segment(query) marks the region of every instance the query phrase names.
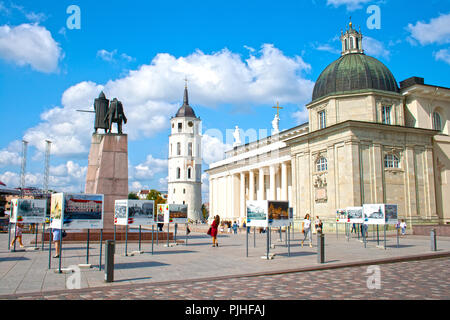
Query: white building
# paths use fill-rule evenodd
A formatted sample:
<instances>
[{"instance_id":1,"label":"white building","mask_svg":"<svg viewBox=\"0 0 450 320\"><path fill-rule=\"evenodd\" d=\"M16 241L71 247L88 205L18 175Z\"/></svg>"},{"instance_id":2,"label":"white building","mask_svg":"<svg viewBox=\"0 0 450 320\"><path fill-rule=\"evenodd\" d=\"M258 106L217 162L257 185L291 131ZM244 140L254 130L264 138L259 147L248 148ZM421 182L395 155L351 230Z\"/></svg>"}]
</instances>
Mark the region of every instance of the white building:
<instances>
[{"instance_id":1,"label":"white building","mask_svg":"<svg viewBox=\"0 0 450 320\"><path fill-rule=\"evenodd\" d=\"M201 144L201 119L195 115L194 110L189 106L188 97L188 91L186 85L184 95L184 102L176 114L171 120L171 134L169 138L168 185L168 204L188 204L188 218L194 220L198 220L202 219L202 213L201 209L202 205L201 185L202 167Z\"/></svg>"},{"instance_id":2,"label":"white building","mask_svg":"<svg viewBox=\"0 0 450 320\"><path fill-rule=\"evenodd\" d=\"M210 207L210 217L220 215L222 219L244 221L246 214L246 202L250 200L288 200L293 209L296 222L301 221L306 213L319 217L324 221L335 222L336 209L374 203L398 204L400 218L407 218L410 226L416 224L450 223L450 203L446 197L450 192L450 88L425 84L423 78L413 77L400 82L400 87L389 69L378 60L364 54L361 32L356 31L351 23L341 37L343 54L323 71L316 81L311 103L307 104L309 122L278 133L278 117L273 121L274 132L272 136L244 145L236 144L233 149L227 152L224 160L211 164L209 169Z\"/></svg>"}]
</instances>

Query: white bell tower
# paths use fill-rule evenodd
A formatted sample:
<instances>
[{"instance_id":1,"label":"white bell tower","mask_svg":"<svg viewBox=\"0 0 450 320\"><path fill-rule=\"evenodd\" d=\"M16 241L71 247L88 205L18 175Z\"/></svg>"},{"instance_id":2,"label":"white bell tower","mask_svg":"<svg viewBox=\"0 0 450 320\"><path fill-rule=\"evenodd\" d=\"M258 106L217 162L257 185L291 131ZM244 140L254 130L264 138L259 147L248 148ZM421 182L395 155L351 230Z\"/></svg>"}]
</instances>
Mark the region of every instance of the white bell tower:
<instances>
[{"instance_id":1,"label":"white bell tower","mask_svg":"<svg viewBox=\"0 0 450 320\"><path fill-rule=\"evenodd\" d=\"M185 87L183 104L173 118L171 118L171 134L169 138L169 156L168 167L169 171L168 184L168 204L188 204L188 218L194 220L199 220L203 219L202 210L202 195L201 191L202 183L201 178L202 174L201 129L201 119L195 115L194 110L189 105L187 84Z\"/></svg>"}]
</instances>

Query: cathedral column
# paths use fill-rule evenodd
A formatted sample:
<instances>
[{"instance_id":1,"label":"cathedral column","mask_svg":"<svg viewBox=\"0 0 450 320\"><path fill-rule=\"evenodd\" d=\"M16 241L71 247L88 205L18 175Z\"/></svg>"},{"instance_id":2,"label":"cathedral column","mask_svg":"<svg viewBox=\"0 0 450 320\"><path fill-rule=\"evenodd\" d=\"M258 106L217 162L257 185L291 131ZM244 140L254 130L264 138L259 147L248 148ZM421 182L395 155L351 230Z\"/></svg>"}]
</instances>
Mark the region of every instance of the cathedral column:
<instances>
[{"instance_id":1,"label":"cathedral column","mask_svg":"<svg viewBox=\"0 0 450 320\"><path fill-rule=\"evenodd\" d=\"M255 200L255 172L252 170L250 170L249 175L249 200L251 201Z\"/></svg>"},{"instance_id":2,"label":"cathedral column","mask_svg":"<svg viewBox=\"0 0 450 320\"><path fill-rule=\"evenodd\" d=\"M265 200L265 186L264 179L265 175L264 172L264 168L259 168L259 185L258 200Z\"/></svg>"},{"instance_id":3,"label":"cathedral column","mask_svg":"<svg viewBox=\"0 0 450 320\"><path fill-rule=\"evenodd\" d=\"M270 180L270 187L269 191L268 200L276 200L276 174L277 168L275 165L271 165L269 168Z\"/></svg>"},{"instance_id":4,"label":"cathedral column","mask_svg":"<svg viewBox=\"0 0 450 320\"><path fill-rule=\"evenodd\" d=\"M210 178L209 181L210 182L209 185L209 206L210 216L213 215L214 211L214 193L215 187L214 185L215 179Z\"/></svg>"},{"instance_id":5,"label":"cathedral column","mask_svg":"<svg viewBox=\"0 0 450 320\"><path fill-rule=\"evenodd\" d=\"M240 214L239 216L242 220L246 215L246 206L245 187L245 176L246 176L245 172L241 172L240 175Z\"/></svg>"},{"instance_id":6,"label":"cathedral column","mask_svg":"<svg viewBox=\"0 0 450 320\"><path fill-rule=\"evenodd\" d=\"M288 201L288 176L287 163L283 162L281 165L281 200L286 201Z\"/></svg>"}]
</instances>

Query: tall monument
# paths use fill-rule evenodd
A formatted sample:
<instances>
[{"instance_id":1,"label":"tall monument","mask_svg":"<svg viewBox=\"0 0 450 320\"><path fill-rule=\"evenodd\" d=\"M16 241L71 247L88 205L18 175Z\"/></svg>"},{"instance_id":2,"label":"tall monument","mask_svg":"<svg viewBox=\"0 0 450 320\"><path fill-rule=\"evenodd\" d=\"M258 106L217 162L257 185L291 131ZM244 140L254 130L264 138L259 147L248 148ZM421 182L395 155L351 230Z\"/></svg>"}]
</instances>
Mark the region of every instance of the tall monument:
<instances>
[{"instance_id":1,"label":"tall monument","mask_svg":"<svg viewBox=\"0 0 450 320\"><path fill-rule=\"evenodd\" d=\"M181 204L188 204L188 218L194 220L199 220L203 219L201 207L202 207L201 180L202 172L201 139L201 119L195 115L194 110L189 105L187 84L185 87L183 104L179 109L175 116L171 120L171 134L169 138L169 155L168 168L169 172L168 191L168 203Z\"/></svg>"},{"instance_id":2,"label":"tall monument","mask_svg":"<svg viewBox=\"0 0 450 320\"><path fill-rule=\"evenodd\" d=\"M89 156L87 175L86 180L85 193L90 194L104 194L104 230L113 230L114 226L114 206L115 200L128 198L128 148L127 135L122 133L122 122L127 122L123 109L122 103L115 98L110 104L102 91L99 98L95 100L94 106L95 112L95 131L92 136L91 146ZM118 133L112 133L112 127L113 123L117 123ZM105 134L96 133L98 129L105 129Z\"/></svg>"}]
</instances>

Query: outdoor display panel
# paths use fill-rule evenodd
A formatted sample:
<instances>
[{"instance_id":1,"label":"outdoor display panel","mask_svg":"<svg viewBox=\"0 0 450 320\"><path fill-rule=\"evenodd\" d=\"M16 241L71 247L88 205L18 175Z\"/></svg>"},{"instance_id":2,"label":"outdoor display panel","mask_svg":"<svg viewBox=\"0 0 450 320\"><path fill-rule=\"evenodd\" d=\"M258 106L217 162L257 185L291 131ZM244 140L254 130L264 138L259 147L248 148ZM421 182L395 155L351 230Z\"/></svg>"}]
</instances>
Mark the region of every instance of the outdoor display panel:
<instances>
[{"instance_id":1,"label":"outdoor display panel","mask_svg":"<svg viewBox=\"0 0 450 320\"><path fill-rule=\"evenodd\" d=\"M338 209L336 212L336 221L339 223L347 223L348 221L347 214L346 210L342 209Z\"/></svg>"},{"instance_id":2,"label":"outdoor display panel","mask_svg":"<svg viewBox=\"0 0 450 320\"><path fill-rule=\"evenodd\" d=\"M114 223L117 225L150 225L154 224L154 200L115 200L115 216Z\"/></svg>"},{"instance_id":3,"label":"outdoor display panel","mask_svg":"<svg viewBox=\"0 0 450 320\"><path fill-rule=\"evenodd\" d=\"M289 214L289 202L285 201L268 201L268 222L270 227L278 227L289 226L292 221L291 220Z\"/></svg>"},{"instance_id":4,"label":"outdoor display panel","mask_svg":"<svg viewBox=\"0 0 450 320\"><path fill-rule=\"evenodd\" d=\"M364 204L363 206L364 220L364 224L384 225L385 223L385 205L383 204Z\"/></svg>"},{"instance_id":5,"label":"outdoor display panel","mask_svg":"<svg viewBox=\"0 0 450 320\"><path fill-rule=\"evenodd\" d=\"M84 194L78 194L60 193L52 195L50 216L51 220L51 228L60 229L103 229L104 195Z\"/></svg>"},{"instance_id":6,"label":"outdoor display panel","mask_svg":"<svg viewBox=\"0 0 450 320\"><path fill-rule=\"evenodd\" d=\"M347 221L349 223L362 223L364 222L363 207L347 207L345 211L346 211Z\"/></svg>"},{"instance_id":7,"label":"outdoor display panel","mask_svg":"<svg viewBox=\"0 0 450 320\"><path fill-rule=\"evenodd\" d=\"M247 226L252 227L274 227L289 226L292 221L289 214L289 202L279 201L273 201L263 200L261 201L247 201Z\"/></svg>"},{"instance_id":8,"label":"outdoor display panel","mask_svg":"<svg viewBox=\"0 0 450 320\"><path fill-rule=\"evenodd\" d=\"M11 199L11 215L10 222L15 223L45 223L47 207L47 200L29 199Z\"/></svg>"},{"instance_id":9,"label":"outdoor display panel","mask_svg":"<svg viewBox=\"0 0 450 320\"><path fill-rule=\"evenodd\" d=\"M158 206L157 215L156 219L158 223L169 223L186 224L188 221L188 206L181 204L163 204Z\"/></svg>"},{"instance_id":10,"label":"outdoor display panel","mask_svg":"<svg viewBox=\"0 0 450 320\"><path fill-rule=\"evenodd\" d=\"M398 206L396 205L385 204L385 223L391 225L396 225L398 222Z\"/></svg>"}]
</instances>

